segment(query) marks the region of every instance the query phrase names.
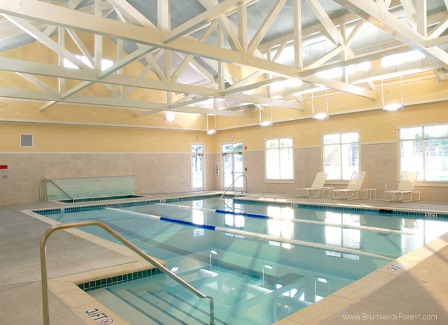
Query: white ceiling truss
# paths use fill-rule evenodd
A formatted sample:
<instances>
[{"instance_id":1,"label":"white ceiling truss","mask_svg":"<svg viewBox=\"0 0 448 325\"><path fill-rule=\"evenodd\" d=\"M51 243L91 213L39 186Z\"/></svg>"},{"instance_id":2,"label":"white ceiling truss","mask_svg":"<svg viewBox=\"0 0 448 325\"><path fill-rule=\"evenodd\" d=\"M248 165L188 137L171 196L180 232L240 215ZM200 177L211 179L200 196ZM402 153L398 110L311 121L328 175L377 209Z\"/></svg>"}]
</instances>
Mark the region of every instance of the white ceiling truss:
<instances>
[{"instance_id":1,"label":"white ceiling truss","mask_svg":"<svg viewBox=\"0 0 448 325\"><path fill-rule=\"evenodd\" d=\"M332 89L375 100L376 93L373 81L432 70L440 82L446 79L448 68L448 0L221 0L154 0L150 1L124 0L68 0L64 1L0 0L0 49L2 53L33 41L39 42L59 57L59 65L14 58L0 55L0 70L13 72L40 90L8 88L6 84L0 85L0 98L42 102L41 111L50 109L56 102L135 110L136 118L165 110L224 116L246 117L251 108L270 106L298 110L303 108L302 95L324 89ZM426 56L419 61L386 69L379 67L378 61L387 55L405 52L415 49ZM162 92L162 99L153 102L131 99L135 89L147 89ZM117 48L112 65L103 71L100 65L103 57L111 58L102 52L105 39L114 43ZM107 96L81 96L82 90L95 84L104 84L109 92ZM369 71L351 73L348 68L362 62L373 62ZM127 75L125 67L138 61L142 67L139 75ZM343 74L335 78L322 77L321 73L335 68L343 68ZM93 48L80 36L80 32L93 35ZM296 82L277 90L273 85L289 80ZM64 68L64 60L69 61L80 69ZM57 87L44 81L48 77L57 79ZM67 80L76 81L76 86L68 87ZM67 38L76 48L66 46Z\"/></svg>"}]
</instances>

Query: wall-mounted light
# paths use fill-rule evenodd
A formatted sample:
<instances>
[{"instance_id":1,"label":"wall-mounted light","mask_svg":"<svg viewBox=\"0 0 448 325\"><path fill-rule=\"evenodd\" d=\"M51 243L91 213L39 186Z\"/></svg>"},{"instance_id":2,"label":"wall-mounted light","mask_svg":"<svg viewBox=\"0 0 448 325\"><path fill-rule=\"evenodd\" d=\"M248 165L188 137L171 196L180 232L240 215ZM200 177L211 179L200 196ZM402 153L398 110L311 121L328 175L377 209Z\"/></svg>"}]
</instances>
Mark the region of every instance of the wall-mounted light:
<instances>
[{"instance_id":1,"label":"wall-mounted light","mask_svg":"<svg viewBox=\"0 0 448 325\"><path fill-rule=\"evenodd\" d=\"M400 78L400 86L401 102L394 102L387 105L385 105L384 90L383 79L381 83L382 89L382 109L385 111L395 111L403 109L404 105L403 90L403 86L402 75Z\"/></svg>"},{"instance_id":2,"label":"wall-mounted light","mask_svg":"<svg viewBox=\"0 0 448 325\"><path fill-rule=\"evenodd\" d=\"M273 125L272 116L272 105L270 108L270 117L268 118L265 116L263 120L262 115L266 115L267 114L262 114L262 107L259 108L259 125L265 127L271 126Z\"/></svg>"},{"instance_id":3,"label":"wall-mounted light","mask_svg":"<svg viewBox=\"0 0 448 325\"><path fill-rule=\"evenodd\" d=\"M315 108L314 101L314 93L312 93L312 99L311 97L312 105L312 111L313 119L320 120L324 120L329 118L328 107L328 94L326 89L325 102L325 108L326 109L317 111Z\"/></svg>"},{"instance_id":4,"label":"wall-mounted light","mask_svg":"<svg viewBox=\"0 0 448 325\"><path fill-rule=\"evenodd\" d=\"M167 112L165 115L165 120L169 122L173 122L177 119L176 118L175 114L171 112Z\"/></svg>"},{"instance_id":5,"label":"wall-mounted light","mask_svg":"<svg viewBox=\"0 0 448 325\"><path fill-rule=\"evenodd\" d=\"M209 127L209 115L206 115L207 123L207 129L206 133L209 135L213 135L216 134L217 130L216 132L216 114L214 117L214 127Z\"/></svg>"}]
</instances>

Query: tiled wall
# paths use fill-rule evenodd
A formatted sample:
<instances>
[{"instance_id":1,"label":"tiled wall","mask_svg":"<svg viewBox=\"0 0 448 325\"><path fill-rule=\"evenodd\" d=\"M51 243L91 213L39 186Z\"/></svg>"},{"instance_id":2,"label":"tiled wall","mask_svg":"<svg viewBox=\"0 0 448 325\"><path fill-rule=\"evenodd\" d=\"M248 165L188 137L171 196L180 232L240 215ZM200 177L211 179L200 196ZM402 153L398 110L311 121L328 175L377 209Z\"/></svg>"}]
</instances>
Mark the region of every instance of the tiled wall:
<instances>
[{"instance_id":1,"label":"tiled wall","mask_svg":"<svg viewBox=\"0 0 448 325\"><path fill-rule=\"evenodd\" d=\"M107 197L131 195L135 194L135 176L107 176L103 177L89 177L67 178L56 178L50 179L42 184L41 190L46 193L45 197L41 197L42 200L58 200Z\"/></svg>"},{"instance_id":2,"label":"tiled wall","mask_svg":"<svg viewBox=\"0 0 448 325\"><path fill-rule=\"evenodd\" d=\"M191 192L190 153L87 153L54 154L56 153L22 154L7 153L2 155L2 163L8 165L8 169L4 172L8 178L0 177L0 205L9 205L18 203L35 202L39 200L39 185L42 179L51 178L101 177L106 176L135 176L135 194L142 194L184 192ZM244 164L248 181L248 192L255 192L295 194L294 188L310 186L317 172L322 169L321 154L321 147L307 147L294 149L295 175L295 182L271 183L265 181L264 160L264 150L244 151ZM385 189L395 189L398 178L397 157L397 146L396 142L361 144L361 169L367 172L364 187L376 188L378 198L382 198ZM222 157L220 153L205 154L205 190L222 190ZM426 185L422 187L416 187L422 193L422 200L447 201L448 195L448 187ZM216 163L219 165L219 175L215 174ZM334 185L339 188L345 185Z\"/></svg>"},{"instance_id":3,"label":"tiled wall","mask_svg":"<svg viewBox=\"0 0 448 325\"><path fill-rule=\"evenodd\" d=\"M249 191L253 192L274 193L287 193L292 194L296 193L295 187L309 187L312 183L317 172L322 170L321 147L308 147L306 148L295 148L294 153L295 175L295 182L286 182L282 183L274 182L266 182L264 178L265 174L264 151L248 151L244 153L244 165L247 169L246 174L248 178ZM397 145L394 141L389 143L362 144L360 149L361 157L360 165L362 171L366 171L366 176L363 185L364 188L375 188L378 199L384 198L384 191L396 189L399 176L398 166ZM432 186L428 185L422 186L417 186L416 190L420 191L422 196L422 200L437 201L447 201L448 197L448 187ZM344 188L348 185L329 181L329 184L337 188Z\"/></svg>"},{"instance_id":4,"label":"tiled wall","mask_svg":"<svg viewBox=\"0 0 448 325\"><path fill-rule=\"evenodd\" d=\"M117 176L135 176L135 194L186 192L191 191L191 174L190 153L181 154L177 153L172 154L166 153L133 153L129 154L123 153L101 153L95 154L78 153L62 154L52 153L30 154L20 154L8 153L2 155L2 163L9 165L6 174L7 178L0 178L0 205L9 205L18 203L35 202L39 200L39 187L42 179ZM213 187L213 177L208 185Z\"/></svg>"}]
</instances>

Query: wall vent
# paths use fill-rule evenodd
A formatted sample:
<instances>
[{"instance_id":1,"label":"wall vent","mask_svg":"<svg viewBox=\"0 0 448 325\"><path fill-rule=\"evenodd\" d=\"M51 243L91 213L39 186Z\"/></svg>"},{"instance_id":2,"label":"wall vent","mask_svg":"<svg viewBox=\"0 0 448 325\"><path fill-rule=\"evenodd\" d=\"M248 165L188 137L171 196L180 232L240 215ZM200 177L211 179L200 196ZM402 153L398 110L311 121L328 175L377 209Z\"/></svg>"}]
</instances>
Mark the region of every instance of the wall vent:
<instances>
[{"instance_id":1,"label":"wall vent","mask_svg":"<svg viewBox=\"0 0 448 325\"><path fill-rule=\"evenodd\" d=\"M20 137L20 146L23 147L33 147L33 135L31 134L21 134Z\"/></svg>"}]
</instances>

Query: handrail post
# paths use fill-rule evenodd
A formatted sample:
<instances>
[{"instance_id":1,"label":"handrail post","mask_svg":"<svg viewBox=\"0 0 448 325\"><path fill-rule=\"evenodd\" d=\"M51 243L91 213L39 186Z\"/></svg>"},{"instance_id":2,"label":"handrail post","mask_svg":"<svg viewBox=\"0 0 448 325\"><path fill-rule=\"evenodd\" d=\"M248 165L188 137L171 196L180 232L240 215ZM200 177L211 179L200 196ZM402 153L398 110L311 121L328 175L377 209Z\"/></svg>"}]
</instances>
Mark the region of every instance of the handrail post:
<instances>
[{"instance_id":1,"label":"handrail post","mask_svg":"<svg viewBox=\"0 0 448 325\"><path fill-rule=\"evenodd\" d=\"M46 241L51 234L57 230L89 226L98 226L102 228L130 249L181 285L193 293L200 298L208 298L210 302L210 324L214 324L214 301L212 297L206 296L177 275L168 269L154 258L145 253L136 246L120 235L111 228L106 223L99 221L81 221L83 222L78 222L54 225L45 232L41 240L40 247L41 272L42 294L43 318L44 325L49 325L50 323L48 297L48 280L46 262Z\"/></svg>"},{"instance_id":2,"label":"handrail post","mask_svg":"<svg viewBox=\"0 0 448 325\"><path fill-rule=\"evenodd\" d=\"M210 308L209 306L210 312L210 325L214 325L215 324L214 321L214 298L210 296L207 296L208 300L209 298L209 302Z\"/></svg>"},{"instance_id":3,"label":"handrail post","mask_svg":"<svg viewBox=\"0 0 448 325\"><path fill-rule=\"evenodd\" d=\"M50 227L45 233L41 240L40 247L40 251L41 273L42 297L43 317L43 325L50 325L49 319L49 315L48 292L48 280L46 262L46 242L49 235L53 232Z\"/></svg>"}]
</instances>

